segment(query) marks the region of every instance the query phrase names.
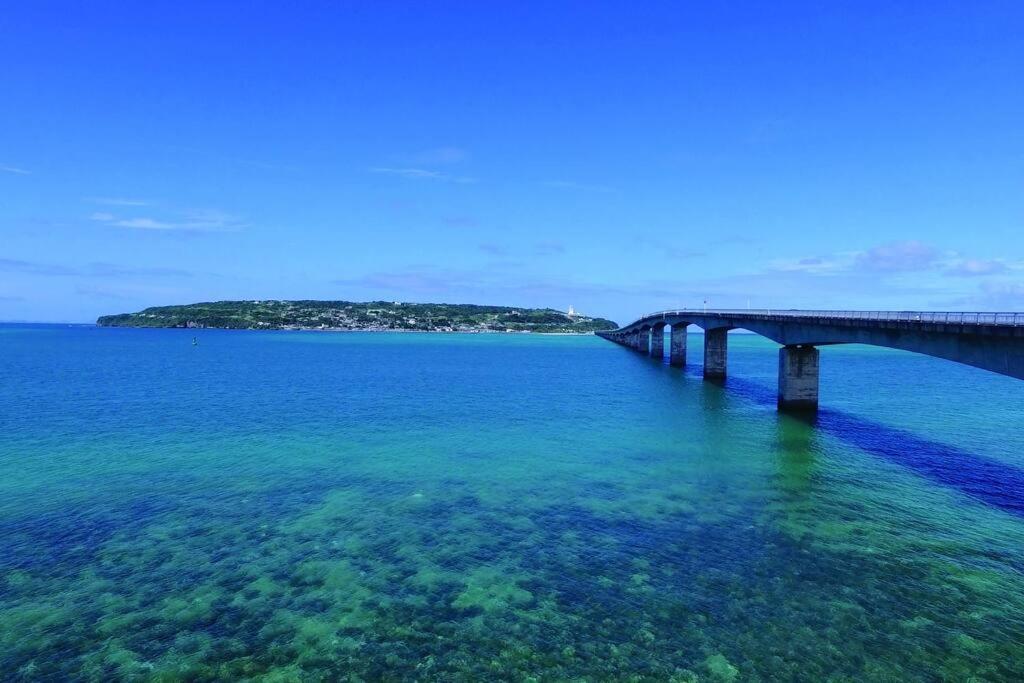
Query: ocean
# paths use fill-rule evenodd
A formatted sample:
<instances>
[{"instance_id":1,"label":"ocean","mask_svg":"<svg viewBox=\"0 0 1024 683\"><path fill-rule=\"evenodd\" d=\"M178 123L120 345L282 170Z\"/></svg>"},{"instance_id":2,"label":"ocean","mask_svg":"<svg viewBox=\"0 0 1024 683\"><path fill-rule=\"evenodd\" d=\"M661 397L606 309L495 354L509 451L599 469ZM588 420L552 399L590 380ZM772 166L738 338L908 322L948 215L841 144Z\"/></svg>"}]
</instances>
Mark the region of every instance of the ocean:
<instances>
[{"instance_id":1,"label":"ocean","mask_svg":"<svg viewBox=\"0 0 1024 683\"><path fill-rule=\"evenodd\" d=\"M858 345L821 348L821 410L815 420L781 415L775 409L777 346L753 335L730 335L729 379L720 384L701 380L701 336L691 335L689 365L682 371L593 336L272 332L115 329L84 326L0 325L0 679L9 680L870 681L1021 681L1024 673L1024 382L928 357Z\"/></svg>"}]
</instances>

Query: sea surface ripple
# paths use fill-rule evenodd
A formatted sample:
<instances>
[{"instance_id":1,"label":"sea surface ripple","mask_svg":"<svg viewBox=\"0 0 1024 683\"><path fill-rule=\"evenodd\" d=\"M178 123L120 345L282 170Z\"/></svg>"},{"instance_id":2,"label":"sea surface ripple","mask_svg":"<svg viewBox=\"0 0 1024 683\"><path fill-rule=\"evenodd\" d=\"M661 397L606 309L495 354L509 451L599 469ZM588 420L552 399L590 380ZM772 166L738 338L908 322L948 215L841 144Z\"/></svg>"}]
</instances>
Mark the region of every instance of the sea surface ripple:
<instances>
[{"instance_id":1,"label":"sea surface ripple","mask_svg":"<svg viewBox=\"0 0 1024 683\"><path fill-rule=\"evenodd\" d=\"M247 680L1024 681L1024 382L922 356L861 346L822 348L822 411L816 420L798 420L775 412L776 346L750 335L730 335L730 377L722 384L701 381L700 336L690 337L690 366L683 372L594 337L199 331L149 330L6 324L0 337L0 680Z\"/></svg>"}]
</instances>

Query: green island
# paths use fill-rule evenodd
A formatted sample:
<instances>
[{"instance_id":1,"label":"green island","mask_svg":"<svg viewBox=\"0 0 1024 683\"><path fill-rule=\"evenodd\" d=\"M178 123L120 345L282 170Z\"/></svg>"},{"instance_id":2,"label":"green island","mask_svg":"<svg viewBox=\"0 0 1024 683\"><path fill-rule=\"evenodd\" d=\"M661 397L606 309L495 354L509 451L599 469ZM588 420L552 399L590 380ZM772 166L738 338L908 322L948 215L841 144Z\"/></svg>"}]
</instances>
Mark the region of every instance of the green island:
<instances>
[{"instance_id":1,"label":"green island","mask_svg":"<svg viewBox=\"0 0 1024 683\"><path fill-rule=\"evenodd\" d=\"M610 320L580 314L571 308L566 312L546 308L542 309L464 304L433 304L377 301L365 302L302 300L245 300L210 302L147 308L139 312L100 316L96 325L107 327L196 328L287 330L475 332L587 333L618 328L617 324Z\"/></svg>"}]
</instances>

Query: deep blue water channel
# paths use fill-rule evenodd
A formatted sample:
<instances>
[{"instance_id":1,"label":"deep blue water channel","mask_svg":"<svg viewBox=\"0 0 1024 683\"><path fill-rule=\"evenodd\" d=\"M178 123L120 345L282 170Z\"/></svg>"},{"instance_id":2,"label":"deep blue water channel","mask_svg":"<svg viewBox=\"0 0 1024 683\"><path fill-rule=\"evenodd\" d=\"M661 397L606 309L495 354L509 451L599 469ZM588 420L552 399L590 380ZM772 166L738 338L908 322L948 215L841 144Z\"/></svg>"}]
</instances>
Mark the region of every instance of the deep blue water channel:
<instances>
[{"instance_id":1,"label":"deep blue water channel","mask_svg":"<svg viewBox=\"0 0 1024 683\"><path fill-rule=\"evenodd\" d=\"M701 381L700 336L690 339L690 366L683 372L595 337L202 331L193 347L193 331L9 325L0 327L0 680L292 680L1024 681L1024 382L922 356L858 346L822 348L822 411L815 422L781 416L775 412L776 346L753 336L730 335L730 377L722 386Z\"/></svg>"}]
</instances>

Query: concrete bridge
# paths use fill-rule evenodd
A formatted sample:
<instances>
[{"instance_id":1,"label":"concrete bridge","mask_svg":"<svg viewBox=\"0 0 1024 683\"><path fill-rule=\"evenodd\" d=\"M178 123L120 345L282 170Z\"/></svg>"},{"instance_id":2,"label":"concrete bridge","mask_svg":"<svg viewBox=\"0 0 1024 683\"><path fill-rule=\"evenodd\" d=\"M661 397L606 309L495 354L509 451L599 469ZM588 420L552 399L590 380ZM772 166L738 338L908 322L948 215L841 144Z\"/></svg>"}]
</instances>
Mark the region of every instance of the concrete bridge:
<instances>
[{"instance_id":1,"label":"concrete bridge","mask_svg":"<svg viewBox=\"0 0 1024 683\"><path fill-rule=\"evenodd\" d=\"M704 379L725 378L727 369L727 332L732 329L744 329L766 337L782 345L779 351L778 407L785 410L815 410L818 404L819 382L819 346L846 343L868 344L920 353L969 365L1024 380L1024 313L998 313L772 310L694 310L682 309L649 314L619 329L596 333L601 337L658 358L663 358L666 327L670 327L669 359L672 366L683 367L686 363L686 329L692 324L704 329Z\"/></svg>"}]
</instances>

